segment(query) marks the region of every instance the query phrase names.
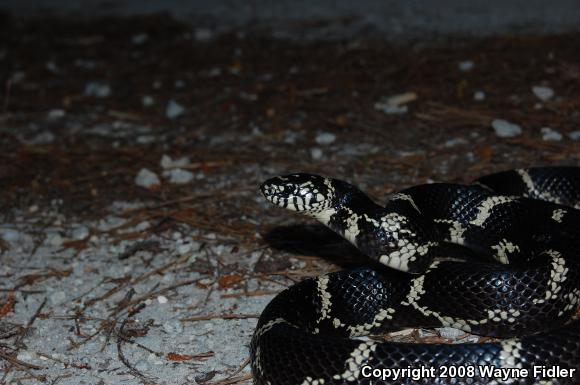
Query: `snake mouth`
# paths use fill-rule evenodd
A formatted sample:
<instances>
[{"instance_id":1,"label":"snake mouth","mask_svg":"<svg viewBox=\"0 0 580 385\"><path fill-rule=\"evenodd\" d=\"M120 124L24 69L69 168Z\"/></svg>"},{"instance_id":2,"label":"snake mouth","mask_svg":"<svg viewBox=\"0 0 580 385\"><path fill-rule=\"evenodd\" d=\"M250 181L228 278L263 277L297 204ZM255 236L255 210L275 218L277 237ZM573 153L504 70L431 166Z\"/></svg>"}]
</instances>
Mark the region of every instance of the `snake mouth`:
<instances>
[{"instance_id":1,"label":"snake mouth","mask_svg":"<svg viewBox=\"0 0 580 385\"><path fill-rule=\"evenodd\" d=\"M318 211L329 206L328 194L324 192L326 178L312 174L299 173L282 176L278 176L267 180L260 187L261 192L268 201L280 207L299 212L311 212Z\"/></svg>"}]
</instances>

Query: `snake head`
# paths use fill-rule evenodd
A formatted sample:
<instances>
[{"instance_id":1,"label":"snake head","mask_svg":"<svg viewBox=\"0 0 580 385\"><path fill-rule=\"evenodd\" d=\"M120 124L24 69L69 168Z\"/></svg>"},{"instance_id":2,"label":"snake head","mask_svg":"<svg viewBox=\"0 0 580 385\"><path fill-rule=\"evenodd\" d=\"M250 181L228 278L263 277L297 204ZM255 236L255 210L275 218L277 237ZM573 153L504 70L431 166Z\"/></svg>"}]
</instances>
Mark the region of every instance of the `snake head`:
<instances>
[{"instance_id":1,"label":"snake head","mask_svg":"<svg viewBox=\"0 0 580 385\"><path fill-rule=\"evenodd\" d=\"M301 173L297 173L281 176L279 176L269 179L262 184L260 188L263 195L270 202L278 206L290 210L310 214L314 214L319 213L329 208L334 204L335 192L332 179L315 174Z\"/></svg>"}]
</instances>

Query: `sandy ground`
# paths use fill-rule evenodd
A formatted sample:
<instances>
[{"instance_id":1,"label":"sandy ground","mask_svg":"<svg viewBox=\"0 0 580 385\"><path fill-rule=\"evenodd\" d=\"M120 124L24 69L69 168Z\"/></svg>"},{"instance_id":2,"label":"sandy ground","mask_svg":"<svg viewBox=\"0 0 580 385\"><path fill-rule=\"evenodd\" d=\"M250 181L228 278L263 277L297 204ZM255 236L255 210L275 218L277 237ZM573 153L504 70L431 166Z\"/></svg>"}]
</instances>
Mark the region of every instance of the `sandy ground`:
<instances>
[{"instance_id":1,"label":"sandy ground","mask_svg":"<svg viewBox=\"0 0 580 385\"><path fill-rule=\"evenodd\" d=\"M535 165L577 165L580 156L579 35L449 41L444 44L399 46L364 40L302 44L255 35L199 33L162 15L130 19L107 18L91 23L50 20L28 22L6 19L0 25L0 73L3 77L0 129L0 383L21 384L206 384L249 383L248 346L258 315L273 295L298 280L364 262L345 242L305 219L269 206L259 195L257 185L268 177L290 171L316 172L353 181L380 201L390 192L418 183L440 180L466 182L494 170Z\"/></svg>"}]
</instances>

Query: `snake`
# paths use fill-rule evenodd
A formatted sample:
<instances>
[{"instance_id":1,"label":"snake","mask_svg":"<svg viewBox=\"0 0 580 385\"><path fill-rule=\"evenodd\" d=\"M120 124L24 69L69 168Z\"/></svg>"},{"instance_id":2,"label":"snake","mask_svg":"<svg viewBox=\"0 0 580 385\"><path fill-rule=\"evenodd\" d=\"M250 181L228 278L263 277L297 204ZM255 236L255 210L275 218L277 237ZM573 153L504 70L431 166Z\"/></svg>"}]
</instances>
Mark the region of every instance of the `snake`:
<instances>
[{"instance_id":1,"label":"snake","mask_svg":"<svg viewBox=\"0 0 580 385\"><path fill-rule=\"evenodd\" d=\"M261 193L271 204L314 218L347 240L364 254L359 266L302 280L277 294L261 313L250 343L251 372L256 385L389 384L526 384L559 385L580 383L580 320L576 320L580 301L580 167L535 167L507 170L481 177L468 184L430 183L413 186L390 194L380 205L354 185L342 180L310 173L296 173L270 178L260 186ZM392 340L387 333L413 328L441 328L456 328L473 335L486 336L480 342L442 341L413 343Z\"/></svg>"}]
</instances>

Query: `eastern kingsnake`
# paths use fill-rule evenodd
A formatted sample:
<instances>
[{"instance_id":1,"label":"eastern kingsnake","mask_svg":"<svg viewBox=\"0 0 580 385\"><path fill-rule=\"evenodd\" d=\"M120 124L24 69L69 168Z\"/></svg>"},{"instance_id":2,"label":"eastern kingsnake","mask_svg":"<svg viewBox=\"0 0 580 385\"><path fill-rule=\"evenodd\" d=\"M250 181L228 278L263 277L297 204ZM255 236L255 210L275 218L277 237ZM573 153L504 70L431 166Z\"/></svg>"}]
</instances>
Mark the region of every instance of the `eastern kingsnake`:
<instances>
[{"instance_id":1,"label":"eastern kingsnake","mask_svg":"<svg viewBox=\"0 0 580 385\"><path fill-rule=\"evenodd\" d=\"M379 206L354 186L340 180L304 173L275 177L262 184L261 191L271 203L315 218L348 240L370 258L366 267L329 274L313 279L306 279L277 295L262 313L251 343L252 372L257 385L381 384L580 384L580 321L571 321L580 304L580 177L580 167L553 167L512 170L486 176L469 185L438 183L415 186L391 195L384 206ZM422 344L383 342L363 337L411 327L436 327L451 326L474 334L502 338L496 342L477 344ZM500 373L499 368L512 370Z\"/></svg>"}]
</instances>

